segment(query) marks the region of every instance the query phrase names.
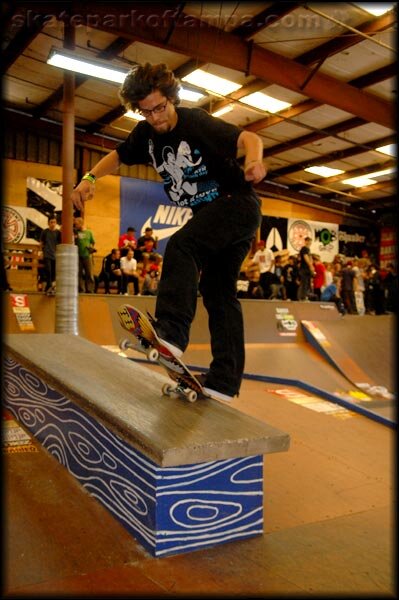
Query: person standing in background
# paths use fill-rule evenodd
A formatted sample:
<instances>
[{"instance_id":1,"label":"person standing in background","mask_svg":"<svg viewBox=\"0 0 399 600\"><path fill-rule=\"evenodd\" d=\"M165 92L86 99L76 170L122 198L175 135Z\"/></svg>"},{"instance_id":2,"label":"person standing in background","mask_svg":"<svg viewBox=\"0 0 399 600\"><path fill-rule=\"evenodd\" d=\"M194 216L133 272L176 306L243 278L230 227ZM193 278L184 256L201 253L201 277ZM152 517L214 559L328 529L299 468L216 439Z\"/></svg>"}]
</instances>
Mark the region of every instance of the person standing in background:
<instances>
[{"instance_id":1,"label":"person standing in background","mask_svg":"<svg viewBox=\"0 0 399 600\"><path fill-rule=\"evenodd\" d=\"M304 244L301 249L299 255L299 276L298 299L300 301L307 300L312 290L312 277L314 277L315 273L310 247L312 242L311 238L307 236L304 240Z\"/></svg>"},{"instance_id":2,"label":"person standing in background","mask_svg":"<svg viewBox=\"0 0 399 600\"><path fill-rule=\"evenodd\" d=\"M44 292L49 293L55 291L56 279L56 246L61 243L61 233L57 226L57 221L55 216L50 216L48 219L48 228L41 231L40 242L43 258L45 277L46 282Z\"/></svg>"},{"instance_id":3,"label":"person standing in background","mask_svg":"<svg viewBox=\"0 0 399 600\"><path fill-rule=\"evenodd\" d=\"M82 217L75 217L75 241L78 247L79 267L79 292L94 293L94 285L93 262L92 255L95 251L94 247L95 243L94 237L92 231L84 227L84 222Z\"/></svg>"}]
</instances>

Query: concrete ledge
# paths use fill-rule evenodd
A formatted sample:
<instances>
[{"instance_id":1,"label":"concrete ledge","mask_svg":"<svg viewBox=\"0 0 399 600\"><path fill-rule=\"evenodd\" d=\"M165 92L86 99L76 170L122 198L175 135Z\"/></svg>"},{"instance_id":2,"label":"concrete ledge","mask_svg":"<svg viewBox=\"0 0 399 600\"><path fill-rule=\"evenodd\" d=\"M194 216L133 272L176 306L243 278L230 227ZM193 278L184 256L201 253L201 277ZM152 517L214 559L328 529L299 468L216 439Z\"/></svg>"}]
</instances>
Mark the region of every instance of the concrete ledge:
<instances>
[{"instance_id":1,"label":"concrete ledge","mask_svg":"<svg viewBox=\"0 0 399 600\"><path fill-rule=\"evenodd\" d=\"M215 401L201 401L191 404L181 399L161 396L161 385L167 378L109 352L77 336L61 334L14 334L5 339L5 404L18 420L33 433L46 449L155 556L175 554L261 534L263 530L263 454L288 450L289 435Z\"/></svg>"},{"instance_id":2,"label":"concrete ledge","mask_svg":"<svg viewBox=\"0 0 399 600\"><path fill-rule=\"evenodd\" d=\"M114 354L80 337L66 334L12 334L5 337L6 353L70 399L161 466L173 466L195 462L284 451L289 447L289 435L215 400L198 401L192 405L179 398L162 396L161 387L168 378Z\"/></svg>"}]
</instances>

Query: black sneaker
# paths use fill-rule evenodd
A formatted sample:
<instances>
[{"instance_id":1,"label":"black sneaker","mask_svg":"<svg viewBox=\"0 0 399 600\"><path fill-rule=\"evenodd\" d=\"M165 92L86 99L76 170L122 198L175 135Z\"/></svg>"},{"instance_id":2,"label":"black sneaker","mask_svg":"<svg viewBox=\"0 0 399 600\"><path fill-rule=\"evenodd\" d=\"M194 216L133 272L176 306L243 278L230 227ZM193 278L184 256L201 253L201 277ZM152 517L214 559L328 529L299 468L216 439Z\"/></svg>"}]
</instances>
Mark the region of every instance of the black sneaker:
<instances>
[{"instance_id":1,"label":"black sneaker","mask_svg":"<svg viewBox=\"0 0 399 600\"><path fill-rule=\"evenodd\" d=\"M223 393L208 386L206 382L207 375L208 374L204 373L194 375L203 387L205 393L209 394L212 398L220 400L227 402L231 402L234 397L230 395Z\"/></svg>"}]
</instances>

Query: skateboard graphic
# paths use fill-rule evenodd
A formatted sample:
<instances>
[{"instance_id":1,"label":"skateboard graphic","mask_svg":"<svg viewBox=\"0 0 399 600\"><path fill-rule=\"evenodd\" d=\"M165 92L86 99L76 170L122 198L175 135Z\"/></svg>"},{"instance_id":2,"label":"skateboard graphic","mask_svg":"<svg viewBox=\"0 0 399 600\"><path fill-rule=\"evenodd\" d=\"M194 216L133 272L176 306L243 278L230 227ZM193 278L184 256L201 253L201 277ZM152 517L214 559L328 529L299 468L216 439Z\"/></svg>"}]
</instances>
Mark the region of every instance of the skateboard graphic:
<instances>
[{"instance_id":1,"label":"skateboard graphic","mask_svg":"<svg viewBox=\"0 0 399 600\"><path fill-rule=\"evenodd\" d=\"M175 393L191 402L195 402L199 396L205 398L210 397L204 390L202 385L181 360L172 354L172 352L162 344L152 324L154 320L150 315L148 317L143 313L132 306L125 304L118 309L118 314L122 327L135 337L134 343L128 339L122 339L119 344L121 350L131 349L145 354L149 362L158 363L164 367L168 375L176 384L165 383L162 387L162 393L168 396Z\"/></svg>"}]
</instances>

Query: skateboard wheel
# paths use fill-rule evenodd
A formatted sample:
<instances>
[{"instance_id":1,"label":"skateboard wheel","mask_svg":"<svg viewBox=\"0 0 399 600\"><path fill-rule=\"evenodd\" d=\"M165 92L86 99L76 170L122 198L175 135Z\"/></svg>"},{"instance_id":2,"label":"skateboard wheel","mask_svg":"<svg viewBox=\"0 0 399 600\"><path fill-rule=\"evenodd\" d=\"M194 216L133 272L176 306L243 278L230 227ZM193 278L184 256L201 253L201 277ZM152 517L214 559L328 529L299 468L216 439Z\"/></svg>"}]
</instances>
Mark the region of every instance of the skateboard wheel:
<instances>
[{"instance_id":1,"label":"skateboard wheel","mask_svg":"<svg viewBox=\"0 0 399 600\"><path fill-rule=\"evenodd\" d=\"M165 395L170 396L173 391L174 387L167 383L165 383L162 388L162 394Z\"/></svg>"},{"instance_id":2,"label":"skateboard wheel","mask_svg":"<svg viewBox=\"0 0 399 600\"><path fill-rule=\"evenodd\" d=\"M126 350L131 347L131 342L127 339L123 339L119 341L119 346L122 351Z\"/></svg>"},{"instance_id":3,"label":"skateboard wheel","mask_svg":"<svg viewBox=\"0 0 399 600\"><path fill-rule=\"evenodd\" d=\"M147 357L150 362L155 362L157 361L159 357L159 352L154 348L152 348L146 352Z\"/></svg>"},{"instance_id":4,"label":"skateboard wheel","mask_svg":"<svg viewBox=\"0 0 399 600\"><path fill-rule=\"evenodd\" d=\"M197 399L197 391L196 393L193 389L185 394L189 402L195 402Z\"/></svg>"}]
</instances>

